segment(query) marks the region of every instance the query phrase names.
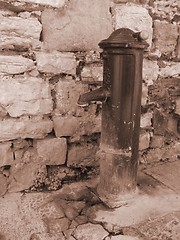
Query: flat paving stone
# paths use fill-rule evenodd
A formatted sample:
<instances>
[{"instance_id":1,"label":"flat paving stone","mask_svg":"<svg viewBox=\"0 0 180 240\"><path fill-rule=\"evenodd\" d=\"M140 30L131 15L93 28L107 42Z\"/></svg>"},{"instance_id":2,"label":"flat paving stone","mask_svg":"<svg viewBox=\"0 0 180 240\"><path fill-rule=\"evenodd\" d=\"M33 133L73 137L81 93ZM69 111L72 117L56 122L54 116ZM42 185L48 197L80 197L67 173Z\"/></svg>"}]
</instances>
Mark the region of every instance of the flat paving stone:
<instances>
[{"instance_id":1,"label":"flat paving stone","mask_svg":"<svg viewBox=\"0 0 180 240\"><path fill-rule=\"evenodd\" d=\"M180 162L179 160L177 161L160 164L146 170L145 171L146 173L159 181L174 191L178 193L180 193Z\"/></svg>"}]
</instances>

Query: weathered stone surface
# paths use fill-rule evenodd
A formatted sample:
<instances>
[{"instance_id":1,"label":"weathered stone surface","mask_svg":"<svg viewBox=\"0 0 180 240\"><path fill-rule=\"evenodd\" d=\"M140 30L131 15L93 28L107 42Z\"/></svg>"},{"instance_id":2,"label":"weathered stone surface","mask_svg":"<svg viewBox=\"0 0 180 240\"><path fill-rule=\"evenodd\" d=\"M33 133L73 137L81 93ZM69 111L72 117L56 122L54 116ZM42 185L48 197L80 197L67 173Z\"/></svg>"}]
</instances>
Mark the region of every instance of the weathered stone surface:
<instances>
[{"instance_id":1,"label":"weathered stone surface","mask_svg":"<svg viewBox=\"0 0 180 240\"><path fill-rule=\"evenodd\" d=\"M102 66L98 66L93 64L89 65L88 65L84 67L81 73L81 76L82 80L86 82L86 81L91 83L92 82L102 82L103 80L103 68Z\"/></svg>"},{"instance_id":2,"label":"weathered stone surface","mask_svg":"<svg viewBox=\"0 0 180 240\"><path fill-rule=\"evenodd\" d=\"M9 77L5 76L7 77L1 77L0 80L0 86L1 84L0 93L0 103L9 114L10 116L14 117L18 117L22 115L38 115L47 114L51 112L53 103L52 102L49 84L42 79L41 78L27 77L19 77L13 78Z\"/></svg>"},{"instance_id":3,"label":"weathered stone surface","mask_svg":"<svg viewBox=\"0 0 180 240\"><path fill-rule=\"evenodd\" d=\"M55 130L56 137L70 136L75 141L80 139L80 136L85 135L89 135L93 133L100 132L101 130L101 118L99 117L94 117L89 115L89 116L77 118L73 116L62 117L60 116L53 117L54 130Z\"/></svg>"},{"instance_id":4,"label":"weathered stone surface","mask_svg":"<svg viewBox=\"0 0 180 240\"><path fill-rule=\"evenodd\" d=\"M0 174L0 197L4 195L7 191L8 185L8 181L6 177L1 173Z\"/></svg>"},{"instance_id":5,"label":"weathered stone surface","mask_svg":"<svg viewBox=\"0 0 180 240\"><path fill-rule=\"evenodd\" d=\"M36 52L36 55L37 67L40 72L56 74L58 74L62 73L75 75L76 73L76 61L74 53L61 53L57 51L54 51L49 53L45 52Z\"/></svg>"},{"instance_id":6,"label":"weathered stone surface","mask_svg":"<svg viewBox=\"0 0 180 240\"><path fill-rule=\"evenodd\" d=\"M65 217L64 212L64 211L61 206L57 205L56 202L52 201L50 201L46 203L42 205L42 204L38 207L37 211L40 216L44 219L60 219Z\"/></svg>"},{"instance_id":7,"label":"weathered stone surface","mask_svg":"<svg viewBox=\"0 0 180 240\"><path fill-rule=\"evenodd\" d=\"M29 71L35 68L35 64L34 64L33 60L26 58L25 58L21 56L14 56L7 55L9 56L1 55L0 58L0 73L9 74L19 74L23 73L27 71Z\"/></svg>"},{"instance_id":8,"label":"weathered stone surface","mask_svg":"<svg viewBox=\"0 0 180 240\"><path fill-rule=\"evenodd\" d=\"M25 190L30 188L34 183L37 177L39 172L46 174L44 175L48 174L45 172L47 171L45 166L42 166L34 162L30 162L30 163L19 165L15 165L11 167L11 171L10 182L8 186L8 191L11 192L17 192Z\"/></svg>"},{"instance_id":9,"label":"weathered stone surface","mask_svg":"<svg viewBox=\"0 0 180 240\"><path fill-rule=\"evenodd\" d=\"M97 166L98 164L96 157L96 152L98 148L99 147L93 144L86 144L84 145L74 145L70 150L69 148L68 155L67 166L81 167L82 166Z\"/></svg>"},{"instance_id":10,"label":"weathered stone surface","mask_svg":"<svg viewBox=\"0 0 180 240\"><path fill-rule=\"evenodd\" d=\"M172 53L175 49L177 43L178 33L178 28L175 24L171 24L166 22L162 22L162 21L157 20L155 21L154 22L154 34L155 38L154 43L155 41L155 46L164 54L168 54Z\"/></svg>"},{"instance_id":11,"label":"weathered stone surface","mask_svg":"<svg viewBox=\"0 0 180 240\"><path fill-rule=\"evenodd\" d=\"M176 99L176 106L175 113L179 115L180 115L180 97Z\"/></svg>"},{"instance_id":12,"label":"weathered stone surface","mask_svg":"<svg viewBox=\"0 0 180 240\"><path fill-rule=\"evenodd\" d=\"M153 122L154 134L160 135L164 136L166 131L167 131L168 125L168 120L165 114L161 112L162 111L156 109L154 112L153 117Z\"/></svg>"},{"instance_id":13,"label":"weathered stone surface","mask_svg":"<svg viewBox=\"0 0 180 240\"><path fill-rule=\"evenodd\" d=\"M2 106L0 104L0 118L4 118L7 114L7 113L6 109Z\"/></svg>"},{"instance_id":14,"label":"weathered stone surface","mask_svg":"<svg viewBox=\"0 0 180 240\"><path fill-rule=\"evenodd\" d=\"M60 80L57 84L55 88L56 95L56 107L55 111L58 115L59 113L64 115L67 114L76 115L78 109L81 109L77 104L80 94L82 94L88 91L88 86L85 84L80 83L82 82L75 82L75 81L71 79L69 80Z\"/></svg>"},{"instance_id":15,"label":"weathered stone surface","mask_svg":"<svg viewBox=\"0 0 180 240\"><path fill-rule=\"evenodd\" d=\"M157 64L157 61L153 61L146 59L144 59L143 62L143 80L146 82L147 86L153 85L153 82L156 81L159 73L159 68Z\"/></svg>"},{"instance_id":16,"label":"weathered stone surface","mask_svg":"<svg viewBox=\"0 0 180 240\"><path fill-rule=\"evenodd\" d=\"M152 113L150 112L148 113L142 114L141 117L140 127L143 128L144 128L148 127L152 125Z\"/></svg>"},{"instance_id":17,"label":"weathered stone surface","mask_svg":"<svg viewBox=\"0 0 180 240\"><path fill-rule=\"evenodd\" d=\"M102 2L98 0L91 1L77 0L73 0L68 3L67 7L60 11L49 10L45 10L42 14L43 35L43 39L46 45L49 50L72 51L98 49L98 43L103 39L108 37L112 31L111 16L109 12L110 2L109 0L104 0L102 5Z\"/></svg>"},{"instance_id":18,"label":"weathered stone surface","mask_svg":"<svg viewBox=\"0 0 180 240\"><path fill-rule=\"evenodd\" d=\"M41 233L33 234L30 239L33 240L55 240L60 239L58 240L62 239L60 240L65 240L65 238L62 232L60 233L53 234L49 233Z\"/></svg>"},{"instance_id":19,"label":"weathered stone surface","mask_svg":"<svg viewBox=\"0 0 180 240\"><path fill-rule=\"evenodd\" d=\"M54 7L58 7L59 8L64 6L66 1L64 0L52 0L54 1L50 0L20 0L20 2L35 3L41 4L44 5L49 5Z\"/></svg>"},{"instance_id":20,"label":"weathered stone surface","mask_svg":"<svg viewBox=\"0 0 180 240\"><path fill-rule=\"evenodd\" d=\"M115 29L122 28L128 28L136 32L144 30L148 31L149 37L147 40L147 41L151 46L152 39L152 35L153 31L152 26L152 19L146 9L140 6L131 5L133 6L127 5L115 5L113 9L113 12L115 24Z\"/></svg>"},{"instance_id":21,"label":"weathered stone surface","mask_svg":"<svg viewBox=\"0 0 180 240\"><path fill-rule=\"evenodd\" d=\"M180 76L180 64L179 62L175 63L176 62L174 62L167 63L167 67L166 65L165 67L160 69L160 76L162 77L166 77L164 78L169 77L175 77Z\"/></svg>"},{"instance_id":22,"label":"weathered stone surface","mask_svg":"<svg viewBox=\"0 0 180 240\"><path fill-rule=\"evenodd\" d=\"M147 104L148 98L148 86L147 88L146 84L143 83L142 86L142 92L141 105L143 106Z\"/></svg>"},{"instance_id":23,"label":"weathered stone surface","mask_svg":"<svg viewBox=\"0 0 180 240\"><path fill-rule=\"evenodd\" d=\"M30 119L27 117L28 118L10 119L5 119L2 121L0 121L0 142L20 138L44 138L48 133L52 131L53 124L51 120L47 119L30 118Z\"/></svg>"},{"instance_id":24,"label":"weathered stone surface","mask_svg":"<svg viewBox=\"0 0 180 240\"><path fill-rule=\"evenodd\" d=\"M164 143L164 137L162 136L155 135L151 138L150 147L153 148L159 148L159 149L163 147Z\"/></svg>"},{"instance_id":25,"label":"weathered stone surface","mask_svg":"<svg viewBox=\"0 0 180 240\"><path fill-rule=\"evenodd\" d=\"M124 235L116 235L118 236L113 236L105 238L105 240L141 240L137 237L135 237Z\"/></svg>"},{"instance_id":26,"label":"weathered stone surface","mask_svg":"<svg viewBox=\"0 0 180 240\"><path fill-rule=\"evenodd\" d=\"M67 230L68 229L70 225L70 221L65 217L58 219L50 219L46 220L48 231L49 229L49 233L54 234L63 232Z\"/></svg>"},{"instance_id":27,"label":"weathered stone surface","mask_svg":"<svg viewBox=\"0 0 180 240\"><path fill-rule=\"evenodd\" d=\"M143 132L140 134L139 145L139 150L144 150L148 148L149 148L150 142L150 136L149 132Z\"/></svg>"},{"instance_id":28,"label":"weathered stone surface","mask_svg":"<svg viewBox=\"0 0 180 240\"><path fill-rule=\"evenodd\" d=\"M12 142L3 142L5 143L0 143L0 167L7 165L11 165L13 161L13 154L11 146L12 148Z\"/></svg>"},{"instance_id":29,"label":"weathered stone surface","mask_svg":"<svg viewBox=\"0 0 180 240\"><path fill-rule=\"evenodd\" d=\"M73 235L74 235L75 238L79 240L102 240L109 234L100 224L96 224L86 223L88 224L84 224L77 227Z\"/></svg>"},{"instance_id":30,"label":"weathered stone surface","mask_svg":"<svg viewBox=\"0 0 180 240\"><path fill-rule=\"evenodd\" d=\"M60 165L64 164L66 160L67 148L67 143L65 138L48 138L41 140L37 140L36 145L38 162L43 163L46 165Z\"/></svg>"},{"instance_id":31,"label":"weathered stone surface","mask_svg":"<svg viewBox=\"0 0 180 240\"><path fill-rule=\"evenodd\" d=\"M18 17L13 17L15 16L9 17L4 17L0 14L0 30L1 34L0 41L0 49L14 49L14 48L23 46L24 50L24 47L27 48L34 46L34 47L38 47L40 43L39 40L42 27L39 21L35 18L31 18L25 19ZM25 45L25 46L22 45L26 44Z\"/></svg>"}]
</instances>

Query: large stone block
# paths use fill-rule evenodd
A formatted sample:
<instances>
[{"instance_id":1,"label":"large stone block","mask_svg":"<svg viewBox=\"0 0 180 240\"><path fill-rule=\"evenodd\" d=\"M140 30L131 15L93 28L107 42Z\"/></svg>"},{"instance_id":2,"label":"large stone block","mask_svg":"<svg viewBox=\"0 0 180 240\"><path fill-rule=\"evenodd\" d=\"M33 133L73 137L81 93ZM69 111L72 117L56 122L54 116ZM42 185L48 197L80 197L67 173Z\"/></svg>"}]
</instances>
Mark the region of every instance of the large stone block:
<instances>
[{"instance_id":1,"label":"large stone block","mask_svg":"<svg viewBox=\"0 0 180 240\"><path fill-rule=\"evenodd\" d=\"M4 143L0 143L0 167L8 165L11 165L14 159L13 160L12 144L11 142L6 142Z\"/></svg>"},{"instance_id":2,"label":"large stone block","mask_svg":"<svg viewBox=\"0 0 180 240\"><path fill-rule=\"evenodd\" d=\"M40 72L47 73L58 74L62 73L75 75L76 73L76 62L75 55L72 53L61 53L57 51L54 51L49 53L45 52L36 52L36 55L37 67Z\"/></svg>"},{"instance_id":3,"label":"large stone block","mask_svg":"<svg viewBox=\"0 0 180 240\"><path fill-rule=\"evenodd\" d=\"M110 5L110 1L108 0L101 1L97 0L93 0L93 2L90 0L70 0L65 9L57 10L45 10L42 14L43 36L43 40L49 50L72 51L98 49L98 43L103 39L108 37L113 30L112 26L111 17L109 10Z\"/></svg>"},{"instance_id":4,"label":"large stone block","mask_svg":"<svg viewBox=\"0 0 180 240\"><path fill-rule=\"evenodd\" d=\"M30 77L16 77L14 78L6 76L0 78L0 86L1 84L0 93L0 103L3 107L9 114L10 116L14 117L18 117L22 115L38 115L47 114L51 112L53 107L50 90L49 84L40 78Z\"/></svg>"},{"instance_id":5,"label":"large stone block","mask_svg":"<svg viewBox=\"0 0 180 240\"><path fill-rule=\"evenodd\" d=\"M130 5L115 5L113 8L114 21L115 29L122 28L128 28L136 32L143 31L141 30L145 30L148 32L149 36L149 37L147 41L151 46L152 40L152 35L153 31L152 26L152 19L147 10L147 9L144 8L140 6Z\"/></svg>"},{"instance_id":6,"label":"large stone block","mask_svg":"<svg viewBox=\"0 0 180 240\"><path fill-rule=\"evenodd\" d=\"M23 117L23 118L14 119L8 118L10 119L5 119L1 121L0 122L0 142L20 138L26 139L24 138L44 138L48 133L52 131L53 124L51 120L47 119L37 118L32 118L26 117L28 118Z\"/></svg>"},{"instance_id":7,"label":"large stone block","mask_svg":"<svg viewBox=\"0 0 180 240\"><path fill-rule=\"evenodd\" d=\"M169 54L173 52L174 51L177 44L177 39L179 34L178 32L178 28L175 24L171 24L166 22L162 22L162 21L157 20L155 21L154 22L154 35L155 39L154 41L156 48L160 50L162 54Z\"/></svg>"},{"instance_id":8,"label":"large stone block","mask_svg":"<svg viewBox=\"0 0 180 240\"><path fill-rule=\"evenodd\" d=\"M48 138L41 140L37 140L36 144L33 145L36 146L37 152L37 158L40 163L44 163L46 165L60 165L64 164L66 160L67 148L67 143L65 138Z\"/></svg>"},{"instance_id":9,"label":"large stone block","mask_svg":"<svg viewBox=\"0 0 180 240\"><path fill-rule=\"evenodd\" d=\"M67 166L81 167L82 166L97 166L98 164L98 162L96 158L96 153L98 149L98 146L93 144L87 144L83 145L75 145L70 149L69 149L68 153Z\"/></svg>"},{"instance_id":10,"label":"large stone block","mask_svg":"<svg viewBox=\"0 0 180 240\"><path fill-rule=\"evenodd\" d=\"M0 49L13 49L17 47L22 47L22 49L27 48L34 46L35 47L39 47L40 42L39 42L41 30L42 30L42 27L38 19L34 18L23 19L23 18L11 16L12 17L4 17L0 14L0 30L1 34L0 39Z\"/></svg>"},{"instance_id":11,"label":"large stone block","mask_svg":"<svg viewBox=\"0 0 180 240\"><path fill-rule=\"evenodd\" d=\"M33 60L26 58L25 58L21 56L7 56L1 55L0 58L0 73L7 74L19 74L24 73L24 72L33 70L35 68L35 64L34 64Z\"/></svg>"}]
</instances>

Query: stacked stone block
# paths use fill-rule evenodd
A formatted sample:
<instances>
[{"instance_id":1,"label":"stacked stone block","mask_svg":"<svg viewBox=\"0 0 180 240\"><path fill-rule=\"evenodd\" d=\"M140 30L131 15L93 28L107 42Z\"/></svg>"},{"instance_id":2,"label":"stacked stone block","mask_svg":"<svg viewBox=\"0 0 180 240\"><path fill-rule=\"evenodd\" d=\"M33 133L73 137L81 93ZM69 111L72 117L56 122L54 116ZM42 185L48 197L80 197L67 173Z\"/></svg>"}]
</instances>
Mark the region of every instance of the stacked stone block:
<instances>
[{"instance_id":1,"label":"stacked stone block","mask_svg":"<svg viewBox=\"0 0 180 240\"><path fill-rule=\"evenodd\" d=\"M127 27L135 31L147 30L149 34L148 42L150 46L145 54L143 71L142 113L140 143L140 159L144 161L154 161L152 155L158 151L167 151L167 146L178 142L180 106L179 95L180 55L179 16L180 7L178 1L126 1L108 0L104 1L64 0L49 1L45 0L25 0L17 1L9 0L0 2L0 121L0 175L5 183L0 193L26 190L31 188L40 181L40 185L45 187L45 182L54 181L53 177L49 175L49 169L56 167L61 169L59 175L56 176L56 186L60 187L64 179L68 182L68 176L76 181L78 175L98 168L98 162L96 155L98 150L101 127L101 104L95 102L84 108L78 106L77 101L80 94L94 89L102 85L102 62L98 45L101 40L107 38L113 30L122 27ZM178 154L172 156L177 159ZM157 153L157 160L160 160Z\"/></svg>"}]
</instances>

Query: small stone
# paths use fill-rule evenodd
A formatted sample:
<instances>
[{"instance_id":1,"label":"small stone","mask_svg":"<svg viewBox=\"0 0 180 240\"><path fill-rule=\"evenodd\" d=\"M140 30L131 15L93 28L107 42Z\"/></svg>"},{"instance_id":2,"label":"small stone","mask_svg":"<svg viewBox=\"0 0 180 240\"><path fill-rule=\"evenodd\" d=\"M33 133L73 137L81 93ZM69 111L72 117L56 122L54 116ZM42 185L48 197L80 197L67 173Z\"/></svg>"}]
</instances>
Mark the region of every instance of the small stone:
<instances>
[{"instance_id":1,"label":"small stone","mask_svg":"<svg viewBox=\"0 0 180 240\"><path fill-rule=\"evenodd\" d=\"M88 65L84 67L81 73L81 75L82 81L90 83L101 82L103 81L103 68L102 66L98 66L93 64L89 65Z\"/></svg>"},{"instance_id":2,"label":"small stone","mask_svg":"<svg viewBox=\"0 0 180 240\"><path fill-rule=\"evenodd\" d=\"M144 106L147 104L148 100L148 88L143 82L142 87L142 94L141 101L141 105Z\"/></svg>"},{"instance_id":3,"label":"small stone","mask_svg":"<svg viewBox=\"0 0 180 240\"><path fill-rule=\"evenodd\" d=\"M33 60L20 56L7 56L1 55L0 58L0 73L7 74L19 74L24 73L24 72L33 70L35 68L35 64L34 64Z\"/></svg>"},{"instance_id":4,"label":"small stone","mask_svg":"<svg viewBox=\"0 0 180 240\"><path fill-rule=\"evenodd\" d=\"M68 53L61 53L57 51L53 51L49 53L45 52L36 52L36 57L37 67L38 71L45 73L59 74L62 73L75 75L76 73L76 61L74 53L66 52Z\"/></svg>"},{"instance_id":5,"label":"small stone","mask_svg":"<svg viewBox=\"0 0 180 240\"><path fill-rule=\"evenodd\" d=\"M44 5L48 5L54 7L60 8L64 6L65 4L65 0L52 0L54 1L50 0L24 0L24 2L30 3L28 2L35 3Z\"/></svg>"},{"instance_id":6,"label":"small stone","mask_svg":"<svg viewBox=\"0 0 180 240\"><path fill-rule=\"evenodd\" d=\"M157 61L153 61L146 59L144 59L143 62L143 79L146 83L147 86L153 85L153 82L156 81L159 73L159 68L157 64Z\"/></svg>"},{"instance_id":7,"label":"small stone","mask_svg":"<svg viewBox=\"0 0 180 240\"><path fill-rule=\"evenodd\" d=\"M0 175L0 197L4 195L7 191L8 187L8 182L7 177L5 177L1 172Z\"/></svg>"},{"instance_id":8,"label":"small stone","mask_svg":"<svg viewBox=\"0 0 180 240\"><path fill-rule=\"evenodd\" d=\"M164 140L165 140L163 136L154 135L151 139L150 146L152 148L162 148L164 144Z\"/></svg>"},{"instance_id":9,"label":"small stone","mask_svg":"<svg viewBox=\"0 0 180 240\"><path fill-rule=\"evenodd\" d=\"M84 145L80 145L76 146L74 145L70 150L69 148L68 155L67 164L68 168L70 166L78 167L85 166L97 166L98 164L96 157L96 153L98 149L98 146L96 146L93 144L88 144Z\"/></svg>"},{"instance_id":10,"label":"small stone","mask_svg":"<svg viewBox=\"0 0 180 240\"><path fill-rule=\"evenodd\" d=\"M73 234L74 237L79 240L102 240L107 236L110 234L99 224L96 224L88 223L86 224L80 225L78 226Z\"/></svg>"},{"instance_id":11,"label":"small stone","mask_svg":"<svg viewBox=\"0 0 180 240\"><path fill-rule=\"evenodd\" d=\"M152 124L152 113L149 112L149 113L142 114L141 117L140 127L143 128L150 127Z\"/></svg>"},{"instance_id":12,"label":"small stone","mask_svg":"<svg viewBox=\"0 0 180 240\"><path fill-rule=\"evenodd\" d=\"M46 219L47 229L48 227L49 233L54 234L63 232L67 230L68 229L70 225L70 221L66 218L62 218L58 219Z\"/></svg>"},{"instance_id":13,"label":"small stone","mask_svg":"<svg viewBox=\"0 0 180 240\"><path fill-rule=\"evenodd\" d=\"M38 162L42 163L46 165L60 165L64 164L66 160L67 148L67 143L65 138L46 138L48 139L38 140L34 143L34 146L36 146L37 152L37 156Z\"/></svg>"},{"instance_id":14,"label":"small stone","mask_svg":"<svg viewBox=\"0 0 180 240\"><path fill-rule=\"evenodd\" d=\"M180 97L175 100L176 104L175 113L179 115L180 115Z\"/></svg>"},{"instance_id":15,"label":"small stone","mask_svg":"<svg viewBox=\"0 0 180 240\"><path fill-rule=\"evenodd\" d=\"M150 142L150 134L147 132L143 132L140 134L139 145L139 150L142 151L140 150L145 150L145 149L149 148Z\"/></svg>"},{"instance_id":16,"label":"small stone","mask_svg":"<svg viewBox=\"0 0 180 240\"><path fill-rule=\"evenodd\" d=\"M14 161L12 149L12 142L3 142L5 143L0 143L0 167L8 165L12 165L13 161Z\"/></svg>"}]
</instances>

